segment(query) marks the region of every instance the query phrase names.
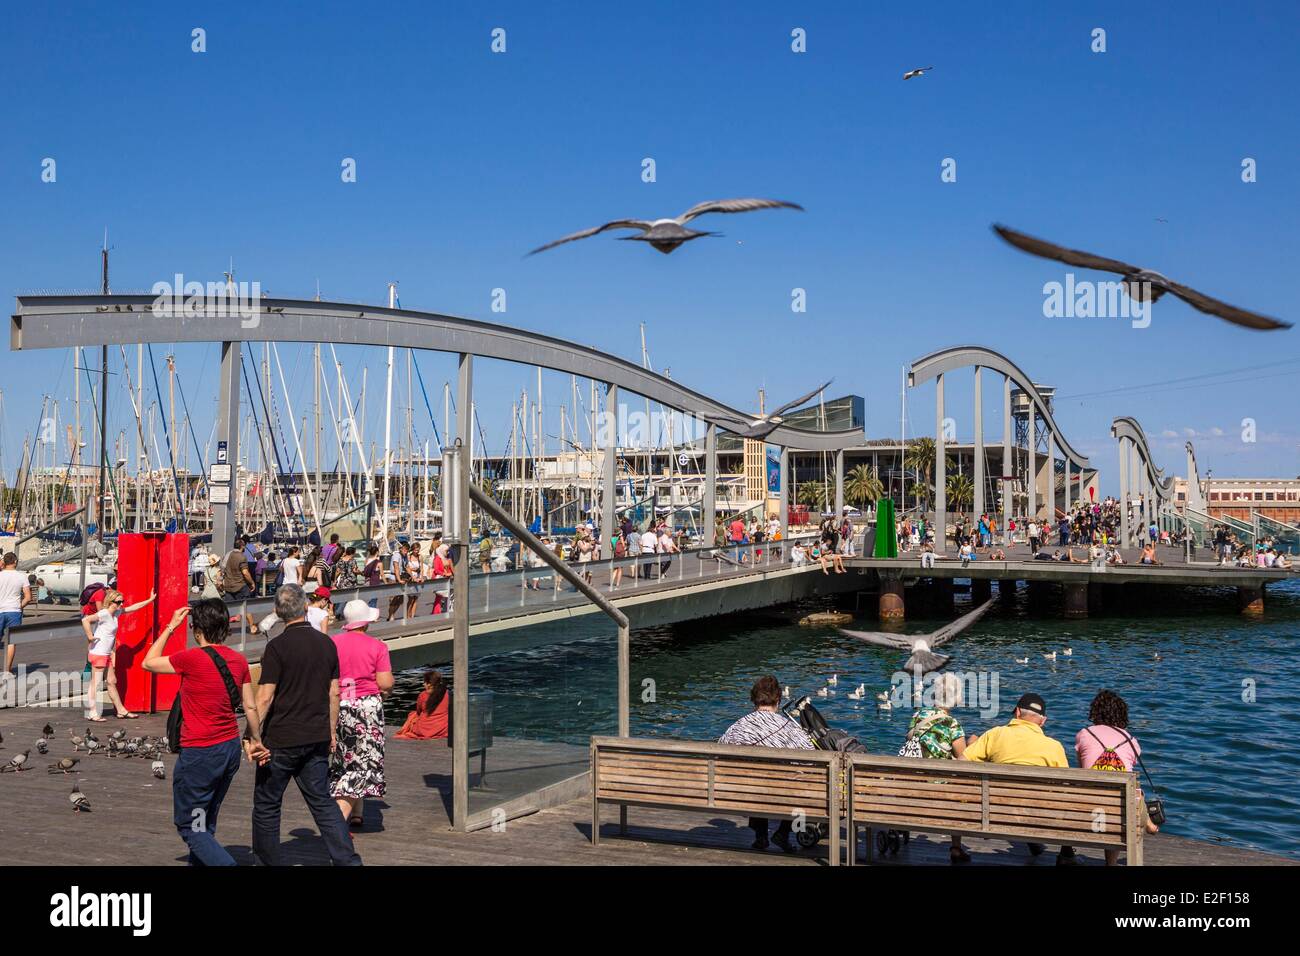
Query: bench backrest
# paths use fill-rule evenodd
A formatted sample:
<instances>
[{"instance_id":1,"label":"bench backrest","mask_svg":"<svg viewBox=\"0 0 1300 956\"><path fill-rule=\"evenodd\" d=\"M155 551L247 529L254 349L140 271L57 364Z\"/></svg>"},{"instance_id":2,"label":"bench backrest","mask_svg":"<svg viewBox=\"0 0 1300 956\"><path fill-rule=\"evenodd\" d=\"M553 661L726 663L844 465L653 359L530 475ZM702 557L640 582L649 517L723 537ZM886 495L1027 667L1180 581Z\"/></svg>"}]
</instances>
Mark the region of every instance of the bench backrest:
<instances>
[{"instance_id":1,"label":"bench backrest","mask_svg":"<svg viewBox=\"0 0 1300 956\"><path fill-rule=\"evenodd\" d=\"M1031 842L1124 848L1137 825L1135 774L1123 772L1023 767L957 761L853 754L846 755L852 804L849 812L854 823L909 829L1020 837Z\"/></svg>"},{"instance_id":2,"label":"bench backrest","mask_svg":"<svg viewBox=\"0 0 1300 956\"><path fill-rule=\"evenodd\" d=\"M775 818L803 816L815 819L832 817L831 796L839 793L837 753L637 738L592 737L591 750L592 788L596 799L637 805L706 810Z\"/></svg>"}]
</instances>

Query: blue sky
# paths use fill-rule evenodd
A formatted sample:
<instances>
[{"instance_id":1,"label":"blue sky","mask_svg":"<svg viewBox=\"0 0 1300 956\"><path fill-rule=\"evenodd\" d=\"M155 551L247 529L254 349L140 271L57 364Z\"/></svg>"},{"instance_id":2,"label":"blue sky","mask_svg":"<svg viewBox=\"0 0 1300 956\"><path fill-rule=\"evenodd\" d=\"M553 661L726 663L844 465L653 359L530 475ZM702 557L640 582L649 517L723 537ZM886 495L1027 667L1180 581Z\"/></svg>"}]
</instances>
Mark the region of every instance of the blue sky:
<instances>
[{"instance_id":1,"label":"blue sky","mask_svg":"<svg viewBox=\"0 0 1300 956\"><path fill-rule=\"evenodd\" d=\"M1236 328L1165 299L1146 330L1119 319L1045 319L1042 286L1067 270L1003 246L988 229L992 221L1156 269L1232 303L1296 321L1297 183L1300 10L1292 5L1192 2L1170 4L928 4L916 9L851 3L457 4L7 4L0 14L0 291L96 287L101 230L109 228L115 290L144 289L174 274L217 280L233 255L238 276L278 295L349 301L382 302L394 278L404 306L508 322L637 358L643 321L655 367L738 406L753 407L760 385L775 402L834 376L832 391L864 394L870 437L898 434L901 368L936 347L979 343L1007 353L1036 379L1058 387L1057 418L1070 440L1103 468L1103 491L1115 490L1112 417L1138 416L1168 472L1181 473L1187 433L1215 474L1300 474L1300 431L1293 404L1300 378L1300 329L1266 334ZM704 199L752 195L794 200L807 209L701 219L698 227L725 232L665 255L605 235L524 259L534 245L612 218L671 216ZM4 468L11 476L47 392L68 412L73 383L67 353L0 353ZM483 365L476 395L490 445L505 442L511 396L535 381L530 370ZM175 351L202 445L215 398L216 347L183 347ZM371 369L370 435L382 427L381 354L348 351L355 395L363 362ZM947 383L959 436L971 435L969 374ZM909 432L933 429L933 385L908 396ZM420 362L431 391L452 374L451 357L427 353ZM546 377L548 417L569 397L567 379ZM113 390L113 431L128 424L129 404ZM357 160L357 183L340 182L342 158ZM57 183L41 182L42 158L57 160ZM490 312L492 289L506 289L507 313ZM505 28L507 53L491 53L491 30ZM207 30L207 53L191 52L193 28ZM792 29L806 30L807 53L791 52ZM807 312L791 312L792 289L806 289ZM940 181L943 159L957 160L957 182ZM308 347L284 346L281 361L300 363ZM1244 157L1257 161L1257 182L1241 182ZM301 416L311 384L300 382L292 404ZM1106 29L1106 53L1090 51L1095 27ZM934 64L932 74L903 83L904 70ZM657 182L641 181L643 158L655 159ZM1241 441L1244 418L1255 419L1258 441ZM417 391L416 430L430 433ZM1001 428L990 397L986 435ZM154 344L160 377L168 345Z\"/></svg>"}]
</instances>

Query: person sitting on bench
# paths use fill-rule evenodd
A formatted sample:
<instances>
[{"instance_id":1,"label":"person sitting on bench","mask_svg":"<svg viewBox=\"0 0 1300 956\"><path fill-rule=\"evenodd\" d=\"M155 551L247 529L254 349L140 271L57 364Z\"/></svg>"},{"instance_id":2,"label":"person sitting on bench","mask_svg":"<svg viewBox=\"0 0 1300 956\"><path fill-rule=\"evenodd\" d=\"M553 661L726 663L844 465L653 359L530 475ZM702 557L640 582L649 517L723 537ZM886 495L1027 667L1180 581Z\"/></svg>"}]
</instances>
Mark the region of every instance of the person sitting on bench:
<instances>
[{"instance_id":1,"label":"person sitting on bench","mask_svg":"<svg viewBox=\"0 0 1300 956\"><path fill-rule=\"evenodd\" d=\"M1046 705L1042 697L1034 693L1024 693L1019 700L1008 724L992 728L966 747L959 759L998 764L1038 767L1069 768L1063 744L1045 735L1042 728L1046 721ZM1062 845L1057 860L1057 865L1071 865L1078 863L1073 847ZM1029 843L1031 855L1038 856L1044 849L1043 844Z\"/></svg>"},{"instance_id":2,"label":"person sitting on bench","mask_svg":"<svg viewBox=\"0 0 1300 956\"><path fill-rule=\"evenodd\" d=\"M782 696L781 686L773 675L764 675L754 683L749 696L756 709L732 724L719 739L720 744L745 745L814 750L813 740L802 727L779 709ZM749 825L755 834L753 849L763 850L769 847L768 822L767 818L750 818ZM796 848L790 841L792 821L782 820L770 840L787 853L796 852Z\"/></svg>"}]
</instances>

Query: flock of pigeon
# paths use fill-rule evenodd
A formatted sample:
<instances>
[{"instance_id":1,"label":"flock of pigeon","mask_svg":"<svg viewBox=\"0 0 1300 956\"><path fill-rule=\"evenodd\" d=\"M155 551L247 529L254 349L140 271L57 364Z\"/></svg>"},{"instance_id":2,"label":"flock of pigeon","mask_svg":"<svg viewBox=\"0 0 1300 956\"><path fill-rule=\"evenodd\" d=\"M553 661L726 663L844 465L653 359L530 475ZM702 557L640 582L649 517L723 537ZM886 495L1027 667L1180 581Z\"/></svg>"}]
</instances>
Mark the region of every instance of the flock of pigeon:
<instances>
[{"instance_id":1,"label":"flock of pigeon","mask_svg":"<svg viewBox=\"0 0 1300 956\"><path fill-rule=\"evenodd\" d=\"M169 752L167 738L153 735L129 737L124 729L117 729L103 742L87 728L80 736L69 729L69 740L75 753L85 752L88 756L101 755L107 757L134 758L149 760L152 776L156 779L165 779L166 767L162 757ZM55 730L48 722L33 747L16 754L0 766L0 773L22 773L32 769L28 764L33 748L40 755L48 754ZM80 757L66 756L47 766L47 773L53 775L79 773ZM81 791L79 783L75 783L68 798L74 813L91 812L91 804ZM0 750L5 738L0 732Z\"/></svg>"},{"instance_id":2,"label":"flock of pigeon","mask_svg":"<svg viewBox=\"0 0 1300 956\"><path fill-rule=\"evenodd\" d=\"M995 224L992 229L1006 242L1028 253L1077 267L1114 273L1123 276L1122 288L1133 300L1154 302L1167 293L1183 300L1197 310L1243 327L1259 330L1278 330L1292 327L1289 323L1234 306L1169 279L1160 273L1121 261L1065 247ZM686 224L700 216L711 213L732 214L758 210L782 208L802 211L803 207L793 202L760 198L736 198L698 203L676 217L653 219L619 218L551 241L529 252L528 256L611 230L636 230L638 234L617 237L623 240L644 242L661 253L670 254L688 241L721 233L690 229ZM927 66L905 72L902 77L905 81L924 76L935 67ZM760 438L777 426L773 426L763 433L744 436Z\"/></svg>"}]
</instances>

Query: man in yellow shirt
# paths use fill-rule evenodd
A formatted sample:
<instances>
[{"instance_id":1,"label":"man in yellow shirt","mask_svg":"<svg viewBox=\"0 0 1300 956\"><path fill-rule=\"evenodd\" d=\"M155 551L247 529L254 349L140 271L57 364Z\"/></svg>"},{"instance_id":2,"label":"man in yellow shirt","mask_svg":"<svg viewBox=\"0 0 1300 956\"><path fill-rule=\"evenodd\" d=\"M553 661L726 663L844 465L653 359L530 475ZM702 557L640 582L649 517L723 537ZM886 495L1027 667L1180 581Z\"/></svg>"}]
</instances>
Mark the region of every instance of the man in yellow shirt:
<instances>
[{"instance_id":1,"label":"man in yellow shirt","mask_svg":"<svg viewBox=\"0 0 1300 956\"><path fill-rule=\"evenodd\" d=\"M1042 728L1046 721L1046 706L1042 696L1027 692L1018 701L1011 721L1006 725L992 728L965 748L960 759L972 761L1021 766L1069 768L1065 750L1060 742L1045 735ZM1077 863L1073 847L1062 846L1057 861L1058 865L1069 865ZM1028 848L1035 857L1045 849L1042 844L1030 843Z\"/></svg>"}]
</instances>

